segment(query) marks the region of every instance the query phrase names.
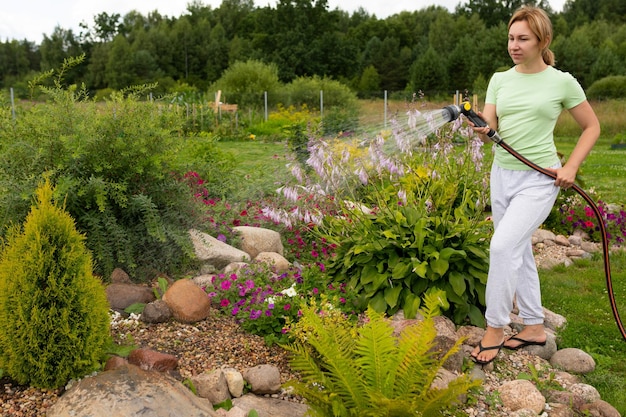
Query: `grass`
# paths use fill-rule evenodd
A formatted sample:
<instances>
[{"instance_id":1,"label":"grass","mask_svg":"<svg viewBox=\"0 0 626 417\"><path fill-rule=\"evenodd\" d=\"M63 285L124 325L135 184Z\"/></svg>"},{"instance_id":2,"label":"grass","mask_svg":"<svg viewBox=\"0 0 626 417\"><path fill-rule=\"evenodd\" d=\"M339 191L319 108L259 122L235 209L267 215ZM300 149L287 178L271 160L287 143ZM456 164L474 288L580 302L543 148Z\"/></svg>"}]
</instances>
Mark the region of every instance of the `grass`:
<instances>
[{"instance_id":1,"label":"grass","mask_svg":"<svg viewBox=\"0 0 626 417\"><path fill-rule=\"evenodd\" d=\"M597 255L594 259L577 262L571 267L560 267L540 273L543 297L545 307L565 317L568 323L565 329L559 332L559 348L579 348L592 355L597 363L596 371L582 377L584 381L598 389L603 399L615 407L622 415L626 414L626 342L620 333L611 310L607 293L603 264ZM619 125L624 108L624 102L593 104L603 125L603 134L582 167L581 172L585 190L593 188L599 197L609 203L626 203L622 190L626 187L626 150L611 150L610 145ZM255 142L226 142L218 144L222 149L232 151L240 164L238 170L243 175L250 176L250 187L255 186L255 181L260 180L259 186L269 191L277 188L287 172L284 166L286 149L284 144ZM622 252L611 256L611 263L613 287L622 319L626 319L626 253ZM564 121L560 121L557 131L557 149L568 156L575 146L576 138L569 125L568 116L564 116ZM365 103L366 111L362 122L382 124L383 101L370 101ZM403 111L403 105L396 103L393 111Z\"/></svg>"},{"instance_id":2,"label":"grass","mask_svg":"<svg viewBox=\"0 0 626 417\"><path fill-rule=\"evenodd\" d=\"M616 323L609 302L603 265L598 256L591 260L580 261L569 267L558 267L548 271L540 271L544 307L567 318L567 326L558 333L558 348L578 348L592 355L597 365L595 372L583 376L583 381L593 386L600 392L602 399L614 406L622 415L626 415L626 341L622 336ZM611 256L612 281L619 315L626 320L626 252L622 251Z\"/></svg>"}]
</instances>

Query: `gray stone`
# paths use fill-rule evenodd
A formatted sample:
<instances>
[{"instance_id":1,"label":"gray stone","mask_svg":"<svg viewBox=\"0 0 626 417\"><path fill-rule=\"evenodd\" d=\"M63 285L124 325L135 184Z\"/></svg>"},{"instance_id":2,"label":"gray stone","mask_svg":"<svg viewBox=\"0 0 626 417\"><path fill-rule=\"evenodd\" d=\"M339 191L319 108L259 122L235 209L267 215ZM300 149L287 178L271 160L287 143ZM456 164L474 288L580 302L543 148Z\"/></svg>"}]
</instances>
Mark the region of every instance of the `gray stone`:
<instances>
[{"instance_id":1,"label":"gray stone","mask_svg":"<svg viewBox=\"0 0 626 417\"><path fill-rule=\"evenodd\" d=\"M116 283L112 283L107 286L105 291L111 309L118 311L122 311L133 304L140 303L148 304L156 299L156 298L152 289L148 286L136 284Z\"/></svg>"},{"instance_id":2,"label":"gray stone","mask_svg":"<svg viewBox=\"0 0 626 417\"><path fill-rule=\"evenodd\" d=\"M189 231L197 259L201 262L209 264L218 269L222 269L232 262L248 262L251 258L247 253L222 242L215 238L205 233L193 229Z\"/></svg>"},{"instance_id":3,"label":"gray stone","mask_svg":"<svg viewBox=\"0 0 626 417\"><path fill-rule=\"evenodd\" d=\"M271 398L259 397L251 394L247 394L241 397L233 399L233 404L237 407L242 409L247 412L254 410L258 413L259 417L304 417L308 411L308 407L304 404L277 399Z\"/></svg>"},{"instance_id":4,"label":"gray stone","mask_svg":"<svg viewBox=\"0 0 626 417\"><path fill-rule=\"evenodd\" d=\"M132 365L126 365L113 370L99 373L95 376L82 379L73 385L48 411L47 417L76 417L80 416L99 417L123 417L143 415L153 417L217 417L210 402L205 399L196 397L190 390L174 379L164 374L153 371L146 371Z\"/></svg>"},{"instance_id":5,"label":"gray stone","mask_svg":"<svg viewBox=\"0 0 626 417\"><path fill-rule=\"evenodd\" d=\"M273 252L260 252L254 259L255 263L256 262L264 263L271 267L273 271L279 274L287 271L290 267L290 263L281 255L277 253Z\"/></svg>"},{"instance_id":6,"label":"gray stone","mask_svg":"<svg viewBox=\"0 0 626 417\"><path fill-rule=\"evenodd\" d=\"M162 323L166 322L171 319L172 313L166 302L160 299L147 304L144 309L140 317L140 320L146 323Z\"/></svg>"},{"instance_id":7,"label":"gray stone","mask_svg":"<svg viewBox=\"0 0 626 417\"><path fill-rule=\"evenodd\" d=\"M253 260L260 252L274 252L283 255L284 251L280 233L273 230L258 227L244 226L237 226L232 229L241 236L241 250L249 254Z\"/></svg>"},{"instance_id":8,"label":"gray stone","mask_svg":"<svg viewBox=\"0 0 626 417\"><path fill-rule=\"evenodd\" d=\"M536 415L543 411L545 404L545 399L533 383L527 380L514 380L503 383L498 389L503 405L513 411L524 409L532 410Z\"/></svg>"},{"instance_id":9,"label":"gray stone","mask_svg":"<svg viewBox=\"0 0 626 417\"><path fill-rule=\"evenodd\" d=\"M199 397L206 398L213 404L219 404L231 398L227 381L221 368L210 372L206 372L192 377L191 380Z\"/></svg>"},{"instance_id":10,"label":"gray stone","mask_svg":"<svg viewBox=\"0 0 626 417\"><path fill-rule=\"evenodd\" d=\"M254 394L270 394L279 393L281 385L280 380L280 373L277 367L272 365L264 364L265 365L260 365L244 370L243 375L244 379L250 384L251 390Z\"/></svg>"},{"instance_id":11,"label":"gray stone","mask_svg":"<svg viewBox=\"0 0 626 417\"><path fill-rule=\"evenodd\" d=\"M581 374L592 372L595 368L595 362L591 356L582 350L574 348L568 348L557 351L550 359L550 363L555 366L568 372L579 373L583 373Z\"/></svg>"}]
</instances>

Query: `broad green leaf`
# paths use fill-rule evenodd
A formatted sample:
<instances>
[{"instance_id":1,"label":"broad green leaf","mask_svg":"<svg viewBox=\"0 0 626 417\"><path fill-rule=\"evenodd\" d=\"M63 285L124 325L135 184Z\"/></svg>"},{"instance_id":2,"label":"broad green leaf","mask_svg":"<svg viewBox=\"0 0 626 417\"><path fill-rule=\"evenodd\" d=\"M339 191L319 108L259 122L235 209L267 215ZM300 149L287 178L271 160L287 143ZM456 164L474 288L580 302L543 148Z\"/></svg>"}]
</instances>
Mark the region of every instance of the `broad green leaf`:
<instances>
[{"instance_id":1,"label":"broad green leaf","mask_svg":"<svg viewBox=\"0 0 626 417\"><path fill-rule=\"evenodd\" d=\"M462 274L456 271L452 271L449 275L449 281L453 289L456 294L461 295L466 291L466 287L465 280Z\"/></svg>"},{"instance_id":2,"label":"broad green leaf","mask_svg":"<svg viewBox=\"0 0 626 417\"><path fill-rule=\"evenodd\" d=\"M420 306L420 297L416 295L411 292L407 292L404 303L403 307L405 319L406 318L410 319L415 318Z\"/></svg>"},{"instance_id":3,"label":"broad green leaf","mask_svg":"<svg viewBox=\"0 0 626 417\"><path fill-rule=\"evenodd\" d=\"M390 287L384 290L384 297L387 304L388 305L392 308L396 307L400 293L402 289L402 285L397 285L394 287Z\"/></svg>"},{"instance_id":4,"label":"broad green leaf","mask_svg":"<svg viewBox=\"0 0 626 417\"><path fill-rule=\"evenodd\" d=\"M448 261L443 259L436 259L430 262L430 266L433 271L434 272L440 276L442 276L448 271L449 265Z\"/></svg>"},{"instance_id":5,"label":"broad green leaf","mask_svg":"<svg viewBox=\"0 0 626 417\"><path fill-rule=\"evenodd\" d=\"M410 272L411 264L400 262L396 264L391 273L392 279L397 279L404 278Z\"/></svg>"},{"instance_id":6,"label":"broad green leaf","mask_svg":"<svg viewBox=\"0 0 626 417\"><path fill-rule=\"evenodd\" d=\"M428 262L424 261L420 262L419 260L413 260L412 266L413 266L412 272L413 272L422 278L426 278L428 265Z\"/></svg>"},{"instance_id":7,"label":"broad green leaf","mask_svg":"<svg viewBox=\"0 0 626 417\"><path fill-rule=\"evenodd\" d=\"M379 291L376 295L372 297L369 304L376 312L383 313L386 311L387 307L387 303L385 300L383 291Z\"/></svg>"}]
</instances>

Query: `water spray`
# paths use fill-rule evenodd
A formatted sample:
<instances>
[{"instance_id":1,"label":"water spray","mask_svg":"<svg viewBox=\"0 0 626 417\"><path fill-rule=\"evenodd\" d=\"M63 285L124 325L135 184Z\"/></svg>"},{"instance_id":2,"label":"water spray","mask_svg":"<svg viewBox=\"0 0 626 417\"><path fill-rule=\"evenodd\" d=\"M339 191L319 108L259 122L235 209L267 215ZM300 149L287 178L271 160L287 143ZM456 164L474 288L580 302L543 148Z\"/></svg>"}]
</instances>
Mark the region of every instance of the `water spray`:
<instances>
[{"instance_id":1,"label":"water spray","mask_svg":"<svg viewBox=\"0 0 626 417\"><path fill-rule=\"evenodd\" d=\"M574 184L571 188L575 191L587 202L592 209L599 224L602 240L604 269L610 305L617 325L622 336L626 341L626 332L618 311L611 277L608 238L605 224L600 211L594 201L578 185ZM450 105L445 107L441 110L443 118L449 122L456 120L461 114L478 127L487 127L487 123L477 114L473 110L470 102L465 102L460 105ZM495 143L500 146L521 162L533 169L556 180L556 174L541 167L527 159L512 148L505 142L495 130L490 128L487 136Z\"/></svg>"}]
</instances>

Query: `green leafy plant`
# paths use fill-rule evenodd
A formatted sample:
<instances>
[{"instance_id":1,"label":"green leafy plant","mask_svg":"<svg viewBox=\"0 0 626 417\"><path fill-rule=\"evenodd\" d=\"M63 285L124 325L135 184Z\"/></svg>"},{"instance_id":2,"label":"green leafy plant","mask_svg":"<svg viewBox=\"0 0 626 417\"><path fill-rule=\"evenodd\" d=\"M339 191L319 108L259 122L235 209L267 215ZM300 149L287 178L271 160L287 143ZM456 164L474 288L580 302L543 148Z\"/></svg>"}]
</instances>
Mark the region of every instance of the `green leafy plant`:
<instances>
[{"instance_id":1,"label":"green leafy plant","mask_svg":"<svg viewBox=\"0 0 626 417\"><path fill-rule=\"evenodd\" d=\"M432 318L437 312L445 296L440 292L427 296L422 311L425 320L406 328L397 337L389 320L369 307L363 324L357 325L345 320L337 320L337 312L312 305L303 308L303 314L297 325L299 337L295 343L284 347L291 353L290 366L301 375L301 381L292 381L287 384L306 400L313 416L439 416L443 410L450 410L470 388L480 385L478 381L472 382L468 375L462 375L443 389L431 388L439 369L448 357L458 351L461 341L457 343L439 359L433 350L436 331Z\"/></svg>"},{"instance_id":2,"label":"green leafy plant","mask_svg":"<svg viewBox=\"0 0 626 417\"><path fill-rule=\"evenodd\" d=\"M189 193L189 187L175 174L177 159L170 157L187 142L175 136L181 124L181 117L158 102L141 102L140 98L154 86L138 86L114 93L106 103L96 103L89 99L86 88L74 85L67 87L63 86L63 74L82 61L75 59L66 61L58 72L48 72L35 80L31 88L38 88L49 101L35 103L23 111L9 130L0 129L0 141L3 145L0 151L0 217L4 225L22 222L28 212L30 196L36 188L38 179L45 174L55 186L56 192L66 200L65 208L74 217L78 230L86 234L86 243L95 260L94 267L99 275L108 276L114 268L121 267L137 276L153 274L154 272L173 273L187 268L194 263L193 249L187 231L199 219L198 204ZM54 74L51 87L43 82Z\"/></svg>"},{"instance_id":3,"label":"green leafy plant","mask_svg":"<svg viewBox=\"0 0 626 417\"><path fill-rule=\"evenodd\" d=\"M364 146L348 146L343 142L313 138L309 145L310 156L307 161L311 171L297 173L298 185L285 185L281 191L295 208L277 214L276 218L309 224L311 232L332 249L332 255L326 264L326 271L336 283L346 283L348 290L362 297L377 311L392 314L402 309L407 317L414 317L425 293L432 289L443 289L451 308L445 313L457 323L469 321L475 325L483 326L484 295L488 266L488 246L491 230L485 219L485 174L482 170L482 148L477 137L464 135L447 126L429 137L412 137L412 133L395 128L387 138L381 136Z\"/></svg>"},{"instance_id":4,"label":"green leafy plant","mask_svg":"<svg viewBox=\"0 0 626 417\"><path fill-rule=\"evenodd\" d=\"M37 189L37 199L22 227L15 226L9 232L3 246L0 261L0 349L0 366L8 375L19 383L45 388L55 388L63 385L73 378L80 378L98 368L109 334L108 302L101 282L94 277L91 255L85 245L85 237L78 232L70 215L53 203L53 189L48 181Z\"/></svg>"},{"instance_id":5,"label":"green leafy plant","mask_svg":"<svg viewBox=\"0 0 626 417\"><path fill-rule=\"evenodd\" d=\"M530 372L522 372L518 374L517 378L521 380L527 380L532 382L536 385L537 389L543 393L545 393L550 390L563 390L563 388L559 382L555 378L555 373L551 371L546 374L546 373L543 369L536 367L533 363L529 363L528 367Z\"/></svg>"},{"instance_id":6,"label":"green leafy plant","mask_svg":"<svg viewBox=\"0 0 626 417\"><path fill-rule=\"evenodd\" d=\"M158 288L154 288L154 294L156 299L161 299L163 295L164 295L168 288L168 281L163 277L159 277L158 276L157 281Z\"/></svg>"}]
</instances>

